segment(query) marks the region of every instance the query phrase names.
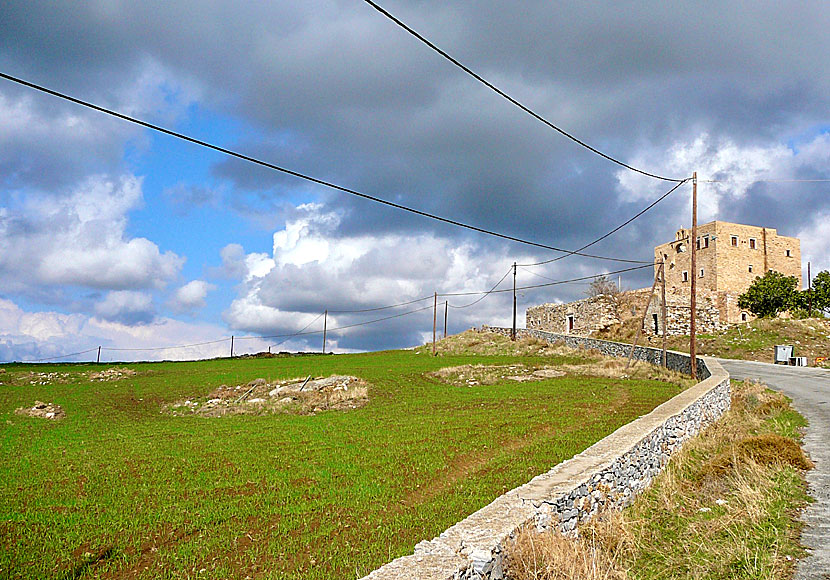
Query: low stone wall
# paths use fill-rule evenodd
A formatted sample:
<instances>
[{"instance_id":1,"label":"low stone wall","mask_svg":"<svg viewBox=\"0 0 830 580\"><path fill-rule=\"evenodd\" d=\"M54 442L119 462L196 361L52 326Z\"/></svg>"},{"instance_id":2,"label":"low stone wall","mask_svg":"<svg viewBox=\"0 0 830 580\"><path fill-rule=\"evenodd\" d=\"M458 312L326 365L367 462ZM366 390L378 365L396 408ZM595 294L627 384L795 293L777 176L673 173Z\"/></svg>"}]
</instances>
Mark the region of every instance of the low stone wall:
<instances>
[{"instance_id":1,"label":"low stone wall","mask_svg":"<svg viewBox=\"0 0 830 580\"><path fill-rule=\"evenodd\" d=\"M531 524L541 531L553 527L565 532L573 531L579 521L590 518L603 506L620 507L625 505L640 491L646 488L683 442L720 417L730 406L729 376L715 360L699 361L700 375L706 379L657 407L653 411L622 427L579 454L504 495L445 531L439 537L418 543L413 554L396 559L366 576L365 580L413 579L418 580L497 580L503 578L503 552L520 527ZM572 345L599 349L608 354L629 355L625 345L582 338L583 344L571 341ZM659 363L659 349L639 347L640 359L654 362L654 350ZM681 357L686 356L685 368L689 368L689 356L672 352L670 367L683 367ZM523 331L550 340L549 333L536 334L532 331Z\"/></svg>"},{"instance_id":2,"label":"low stone wall","mask_svg":"<svg viewBox=\"0 0 830 580\"><path fill-rule=\"evenodd\" d=\"M559 334L545 331L524 329L517 329L517 336L533 336L553 343L562 342L571 348L578 348L595 349L607 355L617 357L628 357L631 350L631 344L621 343L565 334ZM690 355L674 351L667 351L666 364L667 368L691 375ZM647 362L657 365L662 365L662 349L643 346L637 346L634 350L633 359ZM709 377L709 371L702 359L698 357L697 362L697 375L701 380ZM493 332L510 336L511 329L484 326L482 330Z\"/></svg>"}]
</instances>

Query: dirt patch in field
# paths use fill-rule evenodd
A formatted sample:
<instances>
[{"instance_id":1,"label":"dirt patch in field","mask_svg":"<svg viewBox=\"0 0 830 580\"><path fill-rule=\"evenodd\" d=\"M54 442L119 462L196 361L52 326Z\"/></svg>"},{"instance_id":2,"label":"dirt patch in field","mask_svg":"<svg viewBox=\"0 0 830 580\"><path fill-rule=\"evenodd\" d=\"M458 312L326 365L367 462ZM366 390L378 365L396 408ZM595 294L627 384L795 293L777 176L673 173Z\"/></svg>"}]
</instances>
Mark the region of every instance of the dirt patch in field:
<instances>
[{"instance_id":1,"label":"dirt patch in field","mask_svg":"<svg viewBox=\"0 0 830 580\"><path fill-rule=\"evenodd\" d=\"M115 381L134 376L137 374L134 370L122 367L113 367L111 368L97 372L92 372L88 373L89 380L92 381L102 382L107 381Z\"/></svg>"},{"instance_id":2,"label":"dirt patch in field","mask_svg":"<svg viewBox=\"0 0 830 580\"><path fill-rule=\"evenodd\" d=\"M46 403L39 401L35 401L34 405L30 407L22 407L15 410L15 414L26 416L51 420L56 420L61 419L67 415L59 404Z\"/></svg>"},{"instance_id":3,"label":"dirt patch in field","mask_svg":"<svg viewBox=\"0 0 830 580\"><path fill-rule=\"evenodd\" d=\"M368 402L368 383L354 376L338 375L326 377L296 379L271 383L262 378L255 379L247 384L234 386L222 385L205 397L195 397L177 401L166 406L164 410L176 416L193 415L208 417L218 417L237 414L262 415L275 413L310 414L327 410L337 410L346 411L361 407Z\"/></svg>"},{"instance_id":4,"label":"dirt patch in field","mask_svg":"<svg viewBox=\"0 0 830 580\"><path fill-rule=\"evenodd\" d=\"M491 385L508 381L523 382L539 381L551 378L565 376L565 372L549 366L535 367L523 364L503 365L466 365L444 368L428 373L428 375L448 384L471 387L479 385Z\"/></svg>"}]
</instances>

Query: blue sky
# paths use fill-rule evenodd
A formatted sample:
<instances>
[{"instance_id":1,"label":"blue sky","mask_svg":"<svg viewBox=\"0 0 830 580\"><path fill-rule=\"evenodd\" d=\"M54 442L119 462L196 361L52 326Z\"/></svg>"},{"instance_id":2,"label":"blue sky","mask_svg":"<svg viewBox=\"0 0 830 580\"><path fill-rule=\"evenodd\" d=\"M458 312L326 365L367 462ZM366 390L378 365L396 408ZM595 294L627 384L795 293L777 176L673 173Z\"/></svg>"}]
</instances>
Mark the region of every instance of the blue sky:
<instances>
[{"instance_id":1,"label":"blue sky","mask_svg":"<svg viewBox=\"0 0 830 580\"><path fill-rule=\"evenodd\" d=\"M201 342L231 336L281 335L298 331L324 310L362 310L439 293L487 290L517 261L531 264L559 254L454 228L263 169L81 108L2 80L0 84L0 360L46 359L99 346L136 349ZM478 226L560 248L576 248L606 233L669 189L671 184L625 170L568 141L466 76L362 2L282 2L260 5L203 2L63 4L9 1L0 6L0 70L242 153L376 196ZM830 200L826 182L795 182L830 177L830 80L821 67L830 48L823 26L830 16L826 2L779 3L774 6L723 2L702 13L695 3L641 3L622 13L611 6L525 2L520 10L493 1L473 5L391 0L386 8L546 118L627 163L661 175L726 179L700 187L700 221L719 219L767 226L802 239L802 256L816 271L829 268ZM649 260L652 248L689 223L689 186L684 186L641 218L591 249L602 256ZM410 346L431 338L431 312L425 312L331 333L328 348L339 352ZM519 271L519 285L588 276L625 267L621 263L576 257ZM450 331L510 321L510 296L498 293L469 308L450 310ZM520 292L520 321L527 306L583 297L585 282ZM225 353L221 344L179 350L107 351L110 358L194 358ZM408 310L404 308L376 313L337 313L330 318L330 329ZM280 349L319 349L320 336L294 336ZM628 289L649 285L648 269L623 275ZM251 338L238 344L242 352L265 349L276 340ZM457 307L468 300L448 298Z\"/></svg>"}]
</instances>

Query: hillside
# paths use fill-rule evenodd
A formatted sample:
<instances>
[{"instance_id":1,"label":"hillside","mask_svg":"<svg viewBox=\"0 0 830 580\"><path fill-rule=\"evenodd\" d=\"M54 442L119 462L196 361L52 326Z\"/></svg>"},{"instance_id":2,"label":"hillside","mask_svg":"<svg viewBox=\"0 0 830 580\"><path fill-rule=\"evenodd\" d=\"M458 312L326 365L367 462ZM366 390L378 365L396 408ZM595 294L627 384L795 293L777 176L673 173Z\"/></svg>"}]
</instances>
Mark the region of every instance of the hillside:
<instances>
[{"instance_id":1,"label":"hillside","mask_svg":"<svg viewBox=\"0 0 830 580\"><path fill-rule=\"evenodd\" d=\"M815 358L824 356L830 358L830 320L822 318L799 319L758 319L745 324L735 325L717 333L698 334L698 354L764 362L773 362L775 344L793 344L795 356L807 356L810 367L814 365ZM633 341L638 320L630 319L620 325L616 325L604 331L596 333L595 338L625 342ZM689 336L680 336L668 337L668 349L689 352ZM641 336L640 343L658 346L662 343L660 337L648 336ZM830 368L830 364L818 365Z\"/></svg>"}]
</instances>

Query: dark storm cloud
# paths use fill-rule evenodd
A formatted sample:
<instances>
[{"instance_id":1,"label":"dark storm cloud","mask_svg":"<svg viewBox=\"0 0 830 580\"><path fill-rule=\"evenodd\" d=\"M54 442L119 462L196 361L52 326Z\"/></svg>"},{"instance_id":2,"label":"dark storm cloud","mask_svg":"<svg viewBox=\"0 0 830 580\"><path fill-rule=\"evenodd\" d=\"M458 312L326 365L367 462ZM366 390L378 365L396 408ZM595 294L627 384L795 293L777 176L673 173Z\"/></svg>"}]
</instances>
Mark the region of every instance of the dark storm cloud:
<instances>
[{"instance_id":1,"label":"dark storm cloud","mask_svg":"<svg viewBox=\"0 0 830 580\"><path fill-rule=\"evenodd\" d=\"M73 86L82 82L87 91L104 92L111 83L122 83L148 57L199 86L206 100L272 133L292 136L280 147L241 143L267 159L379 196L499 229L517 229L565 244L588 238L614 221L597 215L596 208L622 210L614 197L614 167L569 143L474 82L361 2L283 3L267 6L214 3L99 3L63 10L41 3L9 3L2 9L2 61ZM598 146L626 160L642 140L664 147L696 130L727 131L733 139L748 142L780 132L782 127L826 121L828 78L815 72L830 46L822 28L829 11L822 3L740 5L728 2L702 11L694 4L641 3L629 11L603 5L527 3L507 9L501 2L458 5L389 2L387 7L455 55L546 116ZM388 219L388 211L338 193L321 193L330 204L350 209L342 226L349 231L441 227L408 218ZM243 189L268 187L275 197L305 186L229 160L218 173L235 181ZM674 176L671 167L647 167Z\"/></svg>"}]
</instances>

